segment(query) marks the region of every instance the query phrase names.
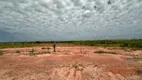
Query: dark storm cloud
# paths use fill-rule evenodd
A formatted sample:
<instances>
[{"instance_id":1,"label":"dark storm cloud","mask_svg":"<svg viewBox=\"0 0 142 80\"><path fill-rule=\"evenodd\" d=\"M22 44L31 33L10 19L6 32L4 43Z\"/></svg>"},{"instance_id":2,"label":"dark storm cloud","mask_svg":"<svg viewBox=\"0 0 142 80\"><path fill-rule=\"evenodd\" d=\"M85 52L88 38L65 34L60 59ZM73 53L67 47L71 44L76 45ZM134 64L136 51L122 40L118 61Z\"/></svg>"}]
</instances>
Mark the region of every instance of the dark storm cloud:
<instances>
[{"instance_id":1,"label":"dark storm cloud","mask_svg":"<svg viewBox=\"0 0 142 80\"><path fill-rule=\"evenodd\" d=\"M142 1L140 0L110 0L109 4L108 5L108 0L0 0L0 30L6 32L5 34L2 32L0 34L0 41L6 41L4 40L13 41L11 40L20 41L26 41L30 40L34 41L41 40L80 40L97 39L127 39L138 38L142 38L141 33L142 35L141 21L142 23ZM6 38L5 39L5 35L10 36ZM12 39L13 35L15 39Z\"/></svg>"}]
</instances>

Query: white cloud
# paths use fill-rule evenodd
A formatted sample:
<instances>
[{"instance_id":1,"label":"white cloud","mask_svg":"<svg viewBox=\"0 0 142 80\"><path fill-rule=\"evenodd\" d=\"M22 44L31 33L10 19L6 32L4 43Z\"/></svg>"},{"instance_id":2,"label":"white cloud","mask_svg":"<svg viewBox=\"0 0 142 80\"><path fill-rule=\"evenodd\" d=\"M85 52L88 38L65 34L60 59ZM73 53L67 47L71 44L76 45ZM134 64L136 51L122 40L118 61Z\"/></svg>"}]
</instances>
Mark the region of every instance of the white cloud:
<instances>
[{"instance_id":1,"label":"white cloud","mask_svg":"<svg viewBox=\"0 0 142 80\"><path fill-rule=\"evenodd\" d=\"M142 32L141 24L142 20L142 0L110 0L112 4L108 4L108 0L0 0L0 29L2 29L8 32L12 35L16 35L21 36L21 35L30 37L34 40L59 40L64 39L62 40L77 39L94 39L99 36L104 36L108 37L117 35L116 39L117 38L123 38L124 35L126 35L126 38L133 38L133 36L136 36ZM135 31L131 30L134 28L139 29L139 32L136 33ZM133 31L133 35L128 35L132 33L132 32L129 31ZM139 39L140 38L142 38L142 36L139 35ZM123 31L120 30L125 30Z\"/></svg>"}]
</instances>

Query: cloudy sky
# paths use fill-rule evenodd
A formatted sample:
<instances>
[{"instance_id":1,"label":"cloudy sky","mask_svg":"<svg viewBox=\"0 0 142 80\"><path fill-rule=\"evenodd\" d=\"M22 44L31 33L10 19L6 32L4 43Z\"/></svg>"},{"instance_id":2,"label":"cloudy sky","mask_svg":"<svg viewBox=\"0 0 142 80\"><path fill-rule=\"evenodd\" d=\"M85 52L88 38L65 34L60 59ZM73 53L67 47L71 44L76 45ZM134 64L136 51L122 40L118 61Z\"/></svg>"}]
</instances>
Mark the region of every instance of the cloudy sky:
<instances>
[{"instance_id":1,"label":"cloudy sky","mask_svg":"<svg viewBox=\"0 0 142 80\"><path fill-rule=\"evenodd\" d=\"M0 42L11 41L48 41L67 40L84 40L105 39L142 39L142 0L0 0Z\"/></svg>"}]
</instances>

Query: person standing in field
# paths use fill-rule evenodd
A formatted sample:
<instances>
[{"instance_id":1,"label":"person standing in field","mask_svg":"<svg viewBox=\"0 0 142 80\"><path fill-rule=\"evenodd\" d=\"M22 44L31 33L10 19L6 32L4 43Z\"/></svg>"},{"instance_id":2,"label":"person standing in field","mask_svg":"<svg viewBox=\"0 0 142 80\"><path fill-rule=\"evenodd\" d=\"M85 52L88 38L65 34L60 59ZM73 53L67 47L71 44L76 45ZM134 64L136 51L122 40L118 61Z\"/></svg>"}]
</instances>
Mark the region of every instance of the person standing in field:
<instances>
[{"instance_id":1,"label":"person standing in field","mask_svg":"<svg viewBox=\"0 0 142 80\"><path fill-rule=\"evenodd\" d=\"M54 48L53 52L56 52L56 44L54 42L53 46L53 50Z\"/></svg>"}]
</instances>

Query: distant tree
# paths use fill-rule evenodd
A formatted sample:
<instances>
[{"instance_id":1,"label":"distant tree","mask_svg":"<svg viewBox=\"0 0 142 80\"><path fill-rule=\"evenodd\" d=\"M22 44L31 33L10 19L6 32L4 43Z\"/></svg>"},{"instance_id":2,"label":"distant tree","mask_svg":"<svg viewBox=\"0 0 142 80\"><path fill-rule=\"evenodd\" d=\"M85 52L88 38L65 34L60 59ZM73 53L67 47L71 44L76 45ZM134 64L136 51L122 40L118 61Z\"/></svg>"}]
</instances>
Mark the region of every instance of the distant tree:
<instances>
[{"instance_id":1,"label":"distant tree","mask_svg":"<svg viewBox=\"0 0 142 80\"><path fill-rule=\"evenodd\" d=\"M41 41L37 41L34 43L41 43Z\"/></svg>"}]
</instances>

